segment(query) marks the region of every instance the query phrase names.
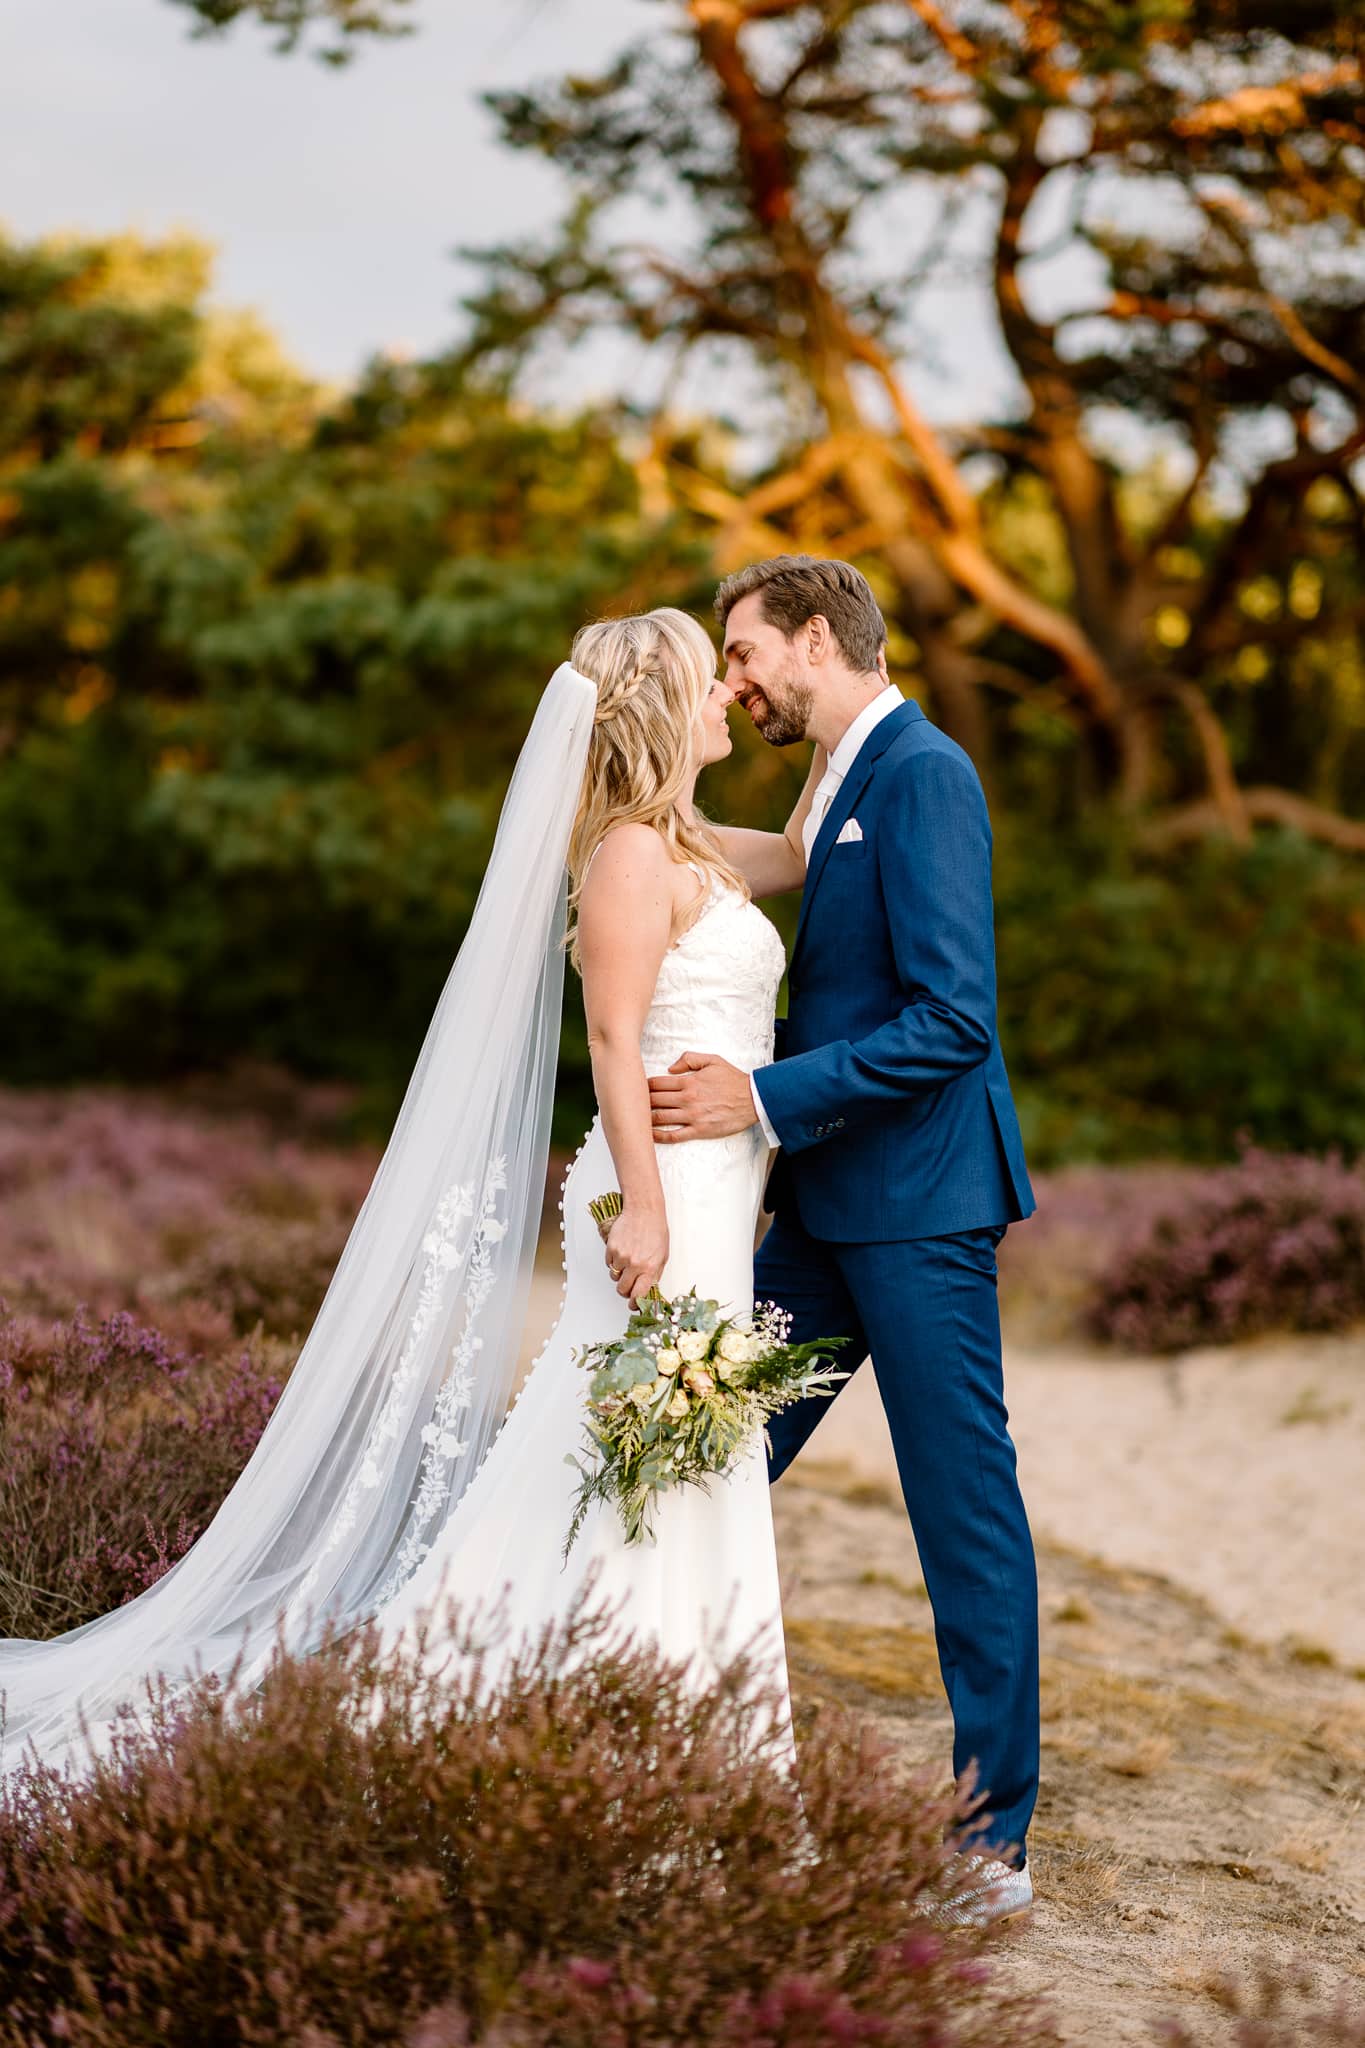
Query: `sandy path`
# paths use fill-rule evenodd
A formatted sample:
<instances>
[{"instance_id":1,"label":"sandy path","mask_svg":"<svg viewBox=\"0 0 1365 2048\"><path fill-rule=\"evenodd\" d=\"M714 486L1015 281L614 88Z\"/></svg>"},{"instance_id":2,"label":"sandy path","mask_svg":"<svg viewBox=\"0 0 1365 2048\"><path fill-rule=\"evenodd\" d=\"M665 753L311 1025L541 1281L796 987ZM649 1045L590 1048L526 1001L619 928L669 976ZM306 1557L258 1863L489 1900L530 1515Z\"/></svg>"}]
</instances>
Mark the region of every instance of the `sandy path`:
<instances>
[{"instance_id":1,"label":"sandy path","mask_svg":"<svg viewBox=\"0 0 1365 2048\"><path fill-rule=\"evenodd\" d=\"M1226 1972L1245 1983L1265 1961L1281 1972L1302 1963L1321 1989L1365 2008L1365 1925L1358 1889L1360 1820L1365 1792L1365 1686L1345 1672L1231 1641L1216 1611L1166 1578L1116 1567L1044 1538L1039 1544L1042 1639L1042 1785L1029 1845L1038 1903L1029 1923L1007 1932L996 1964L1015 1987L1043 1993L1058 2013L1067 2048L1151 2048L1161 2021L1180 2014L1208 2048L1233 2041L1233 2028L1216 2004L1216 1980ZM800 1737L815 1740L824 1703L870 1714L904 1762L942 1781L952 1740L923 1587L907 1571L909 1540L897 1491L803 1456L774 1493L790 1668Z\"/></svg>"},{"instance_id":2,"label":"sandy path","mask_svg":"<svg viewBox=\"0 0 1365 2048\"><path fill-rule=\"evenodd\" d=\"M1009 1349L1005 1386L1025 1498L1036 1532L1115 1564L1163 1573L1207 1599L1231 1625L1254 1637L1324 1646L1349 1665L1365 1663L1365 1332L1341 1338L1284 1340L1187 1354L1169 1361ZM804 1455L849 1465L872 1480L895 1479L891 1445L871 1371L865 1367L838 1398Z\"/></svg>"}]
</instances>

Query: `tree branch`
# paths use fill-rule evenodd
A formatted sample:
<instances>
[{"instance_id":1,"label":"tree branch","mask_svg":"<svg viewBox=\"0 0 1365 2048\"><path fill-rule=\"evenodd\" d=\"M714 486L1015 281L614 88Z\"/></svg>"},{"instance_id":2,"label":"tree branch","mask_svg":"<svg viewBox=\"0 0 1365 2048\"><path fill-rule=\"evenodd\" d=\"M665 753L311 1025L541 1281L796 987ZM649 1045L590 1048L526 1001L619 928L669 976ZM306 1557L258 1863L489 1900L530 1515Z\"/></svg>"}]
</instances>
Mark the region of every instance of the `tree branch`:
<instances>
[{"instance_id":1,"label":"tree branch","mask_svg":"<svg viewBox=\"0 0 1365 2048\"><path fill-rule=\"evenodd\" d=\"M985 58L968 37L948 21L934 0L907 0L907 4L957 66L976 76L985 68Z\"/></svg>"},{"instance_id":2,"label":"tree branch","mask_svg":"<svg viewBox=\"0 0 1365 2048\"><path fill-rule=\"evenodd\" d=\"M1281 825L1345 852L1365 854L1365 823L1344 817L1275 786L1254 786L1241 792L1244 812L1253 823ZM1214 800L1208 799L1173 810L1150 821L1141 833L1142 842L1155 850L1165 850L1218 835L1228 829L1223 814Z\"/></svg>"},{"instance_id":3,"label":"tree branch","mask_svg":"<svg viewBox=\"0 0 1365 2048\"><path fill-rule=\"evenodd\" d=\"M1203 692L1194 684L1171 678L1162 678L1161 693L1169 696L1185 713L1192 727L1201 750L1210 799L1230 836L1247 843L1251 836L1251 824L1244 797L1238 785L1223 727Z\"/></svg>"}]
</instances>

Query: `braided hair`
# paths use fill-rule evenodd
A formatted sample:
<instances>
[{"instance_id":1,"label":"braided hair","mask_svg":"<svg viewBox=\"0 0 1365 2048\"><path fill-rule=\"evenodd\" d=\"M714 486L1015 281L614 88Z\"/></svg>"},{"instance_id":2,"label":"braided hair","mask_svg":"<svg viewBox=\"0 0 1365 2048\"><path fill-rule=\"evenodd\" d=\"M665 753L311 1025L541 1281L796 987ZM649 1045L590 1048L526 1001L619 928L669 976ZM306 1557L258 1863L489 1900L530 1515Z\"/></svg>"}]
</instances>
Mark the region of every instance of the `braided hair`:
<instances>
[{"instance_id":1,"label":"braided hair","mask_svg":"<svg viewBox=\"0 0 1365 2048\"><path fill-rule=\"evenodd\" d=\"M578 965L576 914L588 863L610 828L624 822L647 822L660 832L675 862L692 861L748 894L746 885L724 856L710 827L682 816L681 804L693 784L698 758L700 711L715 675L716 655L706 631L692 615L671 606L583 626L574 638L571 657L575 667L597 685L598 697L580 801L569 847L570 958Z\"/></svg>"}]
</instances>

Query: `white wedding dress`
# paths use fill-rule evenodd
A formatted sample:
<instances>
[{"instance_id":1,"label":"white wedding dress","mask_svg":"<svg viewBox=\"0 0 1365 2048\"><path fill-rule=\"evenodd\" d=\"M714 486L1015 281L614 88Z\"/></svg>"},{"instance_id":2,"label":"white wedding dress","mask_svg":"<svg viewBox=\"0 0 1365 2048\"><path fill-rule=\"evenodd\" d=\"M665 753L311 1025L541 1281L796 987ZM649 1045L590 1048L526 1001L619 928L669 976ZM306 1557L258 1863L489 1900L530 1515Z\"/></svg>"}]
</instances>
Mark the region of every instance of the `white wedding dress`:
<instances>
[{"instance_id":1,"label":"white wedding dress","mask_svg":"<svg viewBox=\"0 0 1365 2048\"><path fill-rule=\"evenodd\" d=\"M628 1546L614 1508L592 1508L566 1563L561 1557L579 1475L565 1459L582 1448L585 1375L572 1358L574 1348L622 1333L630 1310L610 1279L589 1202L618 1184L600 1119L594 1121L568 1172L561 1203L565 1284L561 1314L498 1436L418 1569L377 1617L386 1643L412 1645L428 1609L438 1617L426 1634L426 1662L437 1669L457 1654L440 1621L442 1588L458 1588L461 1610L502 1600L497 1641L484 1666L493 1683L500 1659L560 1619L585 1591L591 1607L610 1606L616 1628L690 1664L700 1684L711 1680L719 1662L743 1648L757 1648L766 1685L787 1707L778 1575L764 1447L758 1440L731 1473L705 1490L690 1485L671 1490L656 1503L655 1540ZM647 1075L663 1073L684 1050L715 1052L747 1072L772 1056L774 999L785 965L782 941L767 917L731 886L712 879L702 911L664 957L640 1043ZM666 1295L694 1289L734 1312L752 1307L754 1236L769 1154L757 1125L733 1137L660 1146L658 1152L671 1249L659 1286Z\"/></svg>"}]
</instances>

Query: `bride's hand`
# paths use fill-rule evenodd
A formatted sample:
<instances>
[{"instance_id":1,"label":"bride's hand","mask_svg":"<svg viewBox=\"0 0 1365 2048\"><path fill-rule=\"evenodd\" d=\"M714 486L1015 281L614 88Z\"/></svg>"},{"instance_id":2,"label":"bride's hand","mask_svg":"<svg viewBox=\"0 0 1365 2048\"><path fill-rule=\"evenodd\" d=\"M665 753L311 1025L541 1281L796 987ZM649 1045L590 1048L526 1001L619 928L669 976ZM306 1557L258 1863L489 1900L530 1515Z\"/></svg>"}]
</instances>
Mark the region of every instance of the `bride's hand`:
<instances>
[{"instance_id":1,"label":"bride's hand","mask_svg":"<svg viewBox=\"0 0 1365 2048\"><path fill-rule=\"evenodd\" d=\"M606 1262L619 1294L634 1304L658 1282L668 1258L669 1238L666 1217L662 1209L655 1211L627 1204L613 1224L606 1241Z\"/></svg>"}]
</instances>

